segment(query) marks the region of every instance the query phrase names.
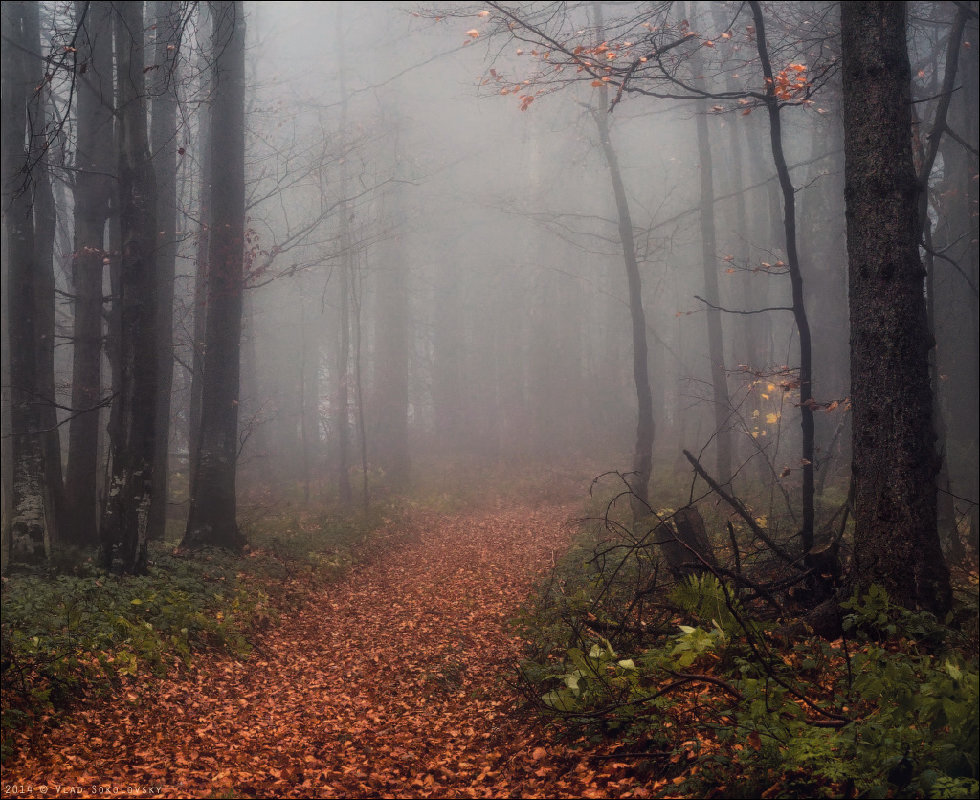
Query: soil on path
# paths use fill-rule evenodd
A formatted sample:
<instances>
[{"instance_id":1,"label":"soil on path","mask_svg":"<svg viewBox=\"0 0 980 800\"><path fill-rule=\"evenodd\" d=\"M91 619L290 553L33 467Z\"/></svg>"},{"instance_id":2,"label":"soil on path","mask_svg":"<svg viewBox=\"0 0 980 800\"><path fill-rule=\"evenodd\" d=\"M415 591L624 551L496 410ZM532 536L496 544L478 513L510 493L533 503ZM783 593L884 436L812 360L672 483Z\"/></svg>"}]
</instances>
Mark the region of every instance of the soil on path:
<instances>
[{"instance_id":1,"label":"soil on path","mask_svg":"<svg viewBox=\"0 0 980 800\"><path fill-rule=\"evenodd\" d=\"M419 514L412 522L418 535L318 593L303 610L271 628L248 660L212 656L199 658L188 674L151 684L153 693L133 694L81 710L48 734L42 746L25 751L5 769L4 786L18 788L21 796L81 795L86 796L241 797L645 797L625 766L603 759L597 775L594 750L577 750L555 741L543 723L514 712L519 700L503 680L521 645L508 625L535 580L569 543L568 506L538 506L487 510L455 515Z\"/></svg>"}]
</instances>

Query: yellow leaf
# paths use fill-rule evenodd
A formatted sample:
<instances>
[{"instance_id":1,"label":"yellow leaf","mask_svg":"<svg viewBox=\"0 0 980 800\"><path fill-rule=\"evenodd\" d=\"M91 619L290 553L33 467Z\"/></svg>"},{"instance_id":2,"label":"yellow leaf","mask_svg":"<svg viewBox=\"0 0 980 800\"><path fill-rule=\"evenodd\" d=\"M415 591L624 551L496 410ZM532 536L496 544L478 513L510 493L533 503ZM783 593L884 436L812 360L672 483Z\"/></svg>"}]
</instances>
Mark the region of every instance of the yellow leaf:
<instances>
[{"instance_id":1,"label":"yellow leaf","mask_svg":"<svg viewBox=\"0 0 980 800\"><path fill-rule=\"evenodd\" d=\"M766 422L771 425L776 424L779 418L777 414L773 413L769 413L766 417Z\"/></svg>"}]
</instances>

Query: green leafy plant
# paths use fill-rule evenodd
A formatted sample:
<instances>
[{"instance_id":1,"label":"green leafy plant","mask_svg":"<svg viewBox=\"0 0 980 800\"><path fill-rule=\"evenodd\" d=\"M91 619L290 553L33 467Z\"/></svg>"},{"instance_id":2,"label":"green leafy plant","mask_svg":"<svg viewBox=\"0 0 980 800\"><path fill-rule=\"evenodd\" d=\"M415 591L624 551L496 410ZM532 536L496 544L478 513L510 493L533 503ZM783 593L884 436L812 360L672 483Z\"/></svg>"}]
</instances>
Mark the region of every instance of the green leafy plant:
<instances>
[{"instance_id":1,"label":"green leafy plant","mask_svg":"<svg viewBox=\"0 0 980 800\"><path fill-rule=\"evenodd\" d=\"M301 603L313 585L339 578L355 561L356 553L382 521L380 510L365 518L336 517L319 512L262 519L249 530L252 547L243 557L212 549L181 556L154 546L147 576L106 576L90 562L72 559L72 574L34 573L4 578L2 638L4 696L2 726L6 755L9 732L69 706L78 697L116 690L125 681L190 662L195 652L217 648L244 658L250 654L255 631L272 622L281 610Z\"/></svg>"},{"instance_id":2,"label":"green leafy plant","mask_svg":"<svg viewBox=\"0 0 980 800\"><path fill-rule=\"evenodd\" d=\"M671 602L694 624L682 624L655 645L624 659L606 640L597 641L588 648L568 648L559 669L524 669L525 678L548 690L540 696L542 707L575 725L605 723L606 729L629 739L631 750L643 745L674 754L669 763L686 764L696 741L700 770L678 776L670 791L697 794L737 781L742 791L790 797L842 796L887 797L976 797L980 736L977 662L955 647L959 635L929 615L909 611L892 602L878 586L843 603L845 638L832 642L814 636L786 645L773 638L740 606L731 589L711 575L688 578L671 593Z\"/></svg>"}]
</instances>

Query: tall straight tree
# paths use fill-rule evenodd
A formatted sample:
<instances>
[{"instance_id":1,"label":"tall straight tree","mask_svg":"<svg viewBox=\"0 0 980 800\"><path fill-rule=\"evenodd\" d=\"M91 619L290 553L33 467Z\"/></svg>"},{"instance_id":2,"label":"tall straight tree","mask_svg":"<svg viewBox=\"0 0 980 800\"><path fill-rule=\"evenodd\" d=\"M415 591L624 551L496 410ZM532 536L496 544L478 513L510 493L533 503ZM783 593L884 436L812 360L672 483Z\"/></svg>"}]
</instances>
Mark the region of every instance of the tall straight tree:
<instances>
[{"instance_id":1,"label":"tall straight tree","mask_svg":"<svg viewBox=\"0 0 980 800\"><path fill-rule=\"evenodd\" d=\"M720 296L718 280L718 257L716 241L714 171L708 125L708 103L706 99L699 99L696 110L696 132L699 162L700 193L699 191L701 256L706 307L706 318L714 419L715 423L717 478L724 482L732 477L732 455L730 423L731 409L725 364L723 329L720 308ZM700 49L695 49L691 56L692 77L698 81L703 74L704 67ZM682 4L680 14L684 13Z\"/></svg>"},{"instance_id":2,"label":"tall straight tree","mask_svg":"<svg viewBox=\"0 0 980 800\"><path fill-rule=\"evenodd\" d=\"M38 47L38 21L36 4L27 2L9 2L2 5L2 28L5 42L2 53L2 145L3 209L7 246L9 297L8 325L10 349L12 483L11 556L17 560L42 561L50 550L51 539L46 517L46 494L43 443L40 435L42 415L37 393L38 367L36 356L35 281L37 251L34 220L36 151L32 140L41 133L33 128L32 121L40 118L35 88L42 79L40 70L33 68L31 55Z\"/></svg>"},{"instance_id":3,"label":"tall straight tree","mask_svg":"<svg viewBox=\"0 0 980 800\"><path fill-rule=\"evenodd\" d=\"M632 470L629 482L633 497L633 515L638 517L649 513L649 487L653 466L654 422L652 394L649 377L647 326L642 297L642 287L629 202L622 176L616 151L611 140L608 117L609 101L608 87L603 83L599 89L599 108L591 110L598 129L600 143L608 168L617 210L618 231L623 253L627 282L633 346L633 373L637 402L637 420ZM601 3L592 3L599 42L605 37Z\"/></svg>"},{"instance_id":4,"label":"tall straight tree","mask_svg":"<svg viewBox=\"0 0 980 800\"><path fill-rule=\"evenodd\" d=\"M103 265L108 256L105 246L106 227L114 185L113 142L113 104L111 3L76 0L75 11L78 32L76 54L78 81L76 91L76 152L74 190L74 243L72 264L73 310L72 418L69 425L69 446L65 492L67 505L65 538L75 544L95 546L98 540L97 511L97 488L101 383Z\"/></svg>"},{"instance_id":5,"label":"tall straight tree","mask_svg":"<svg viewBox=\"0 0 980 800\"><path fill-rule=\"evenodd\" d=\"M245 543L237 525L236 478L238 447L238 408L244 277L245 169L244 101L245 97L245 19L242 1L211 3L214 61L211 142L211 231L209 241L205 359L202 390L200 431L190 497L190 511L182 546L192 548L211 546L238 549Z\"/></svg>"},{"instance_id":6,"label":"tall straight tree","mask_svg":"<svg viewBox=\"0 0 980 800\"><path fill-rule=\"evenodd\" d=\"M152 87L151 146L157 180L157 223L156 278L157 312L156 327L156 350L159 370L156 401L156 448L153 473L154 487L150 511L148 536L162 540L165 530L168 493L168 460L171 401L174 361L173 340L174 281L175 277L177 201L176 181L177 159L177 122L176 69L180 43L180 3L173 0L159 0L152 5L156 39L154 51L155 80Z\"/></svg>"},{"instance_id":7,"label":"tall straight tree","mask_svg":"<svg viewBox=\"0 0 980 800\"><path fill-rule=\"evenodd\" d=\"M383 249L383 262L378 271L377 285L378 299L378 313L376 326L377 352L375 371L377 434L375 445L378 459L392 486L403 487L409 478L410 460L408 437L409 384L409 352L411 344L411 314L409 304L409 263L401 235L396 232ZM392 219L397 219L404 206L401 201L400 188L397 184L385 198L391 205L387 215ZM396 149L395 164L403 163Z\"/></svg>"},{"instance_id":8,"label":"tall straight tree","mask_svg":"<svg viewBox=\"0 0 980 800\"><path fill-rule=\"evenodd\" d=\"M917 202L922 187L916 177L912 154L910 70L906 40L906 4L897 2L850 2L841 4L845 181L851 336L851 391L853 411L852 464L855 524L854 561L859 588L879 583L900 603L940 613L950 608L950 584L937 533L937 455L935 450L928 359L931 344L923 285L925 275L919 253L921 226Z\"/></svg>"},{"instance_id":9,"label":"tall straight tree","mask_svg":"<svg viewBox=\"0 0 980 800\"><path fill-rule=\"evenodd\" d=\"M341 504L350 506L353 497L349 467L349 391L351 342L350 329L350 306L353 264L352 240L350 230L350 214L346 201L342 199L339 209L339 242L341 253L338 296L339 310L338 348L336 354L336 378L334 418L337 435L337 461L338 493ZM347 114L348 98L342 57L339 75L341 99L340 104L340 134L342 141L347 135ZM338 52L343 54L343 16L342 5L338 4L336 8L336 27ZM341 162L340 188L341 198L346 198L348 186L348 170L346 158Z\"/></svg>"},{"instance_id":10,"label":"tall straight tree","mask_svg":"<svg viewBox=\"0 0 980 800\"><path fill-rule=\"evenodd\" d=\"M153 460L156 443L155 403L159 370L156 357L156 295L155 272L156 224L155 177L149 149L144 61L143 3L114 4L113 26L115 47L118 135L118 179L120 246L119 277L113 302L117 308L118 370L115 402L118 424L111 427L111 478L100 537L103 563L108 570L118 558L122 572L139 574L145 570L147 529L153 486Z\"/></svg>"},{"instance_id":11,"label":"tall straight tree","mask_svg":"<svg viewBox=\"0 0 980 800\"><path fill-rule=\"evenodd\" d=\"M210 245L211 201L211 94L213 87L212 75L204 64L211 56L210 52L205 52L197 68L201 82L200 92L206 99L199 105L198 116L199 122L196 140L200 169L198 201L199 225L195 250L195 275L193 295L192 358L191 381L188 402L188 426L189 474L190 486L194 481L194 473L198 461L197 452L200 442L201 403L204 369L204 356L207 302L208 253ZM213 31L207 3L198 6L198 35L204 40ZM206 51L210 48L200 48Z\"/></svg>"},{"instance_id":12,"label":"tall straight tree","mask_svg":"<svg viewBox=\"0 0 980 800\"><path fill-rule=\"evenodd\" d=\"M56 310L55 269L54 256L58 214L50 171L51 165L48 125L51 114L51 99L45 82L35 89L33 106L30 114L31 132L29 146L29 159L32 166L33 210L35 233L34 279L36 384L34 394L40 406L39 418L44 470L43 486L47 528L53 541L57 541L64 508L63 477L60 436L57 413L55 370ZM30 31L34 34L33 51L43 55L36 60L31 72L48 71L47 65L42 59L46 48L41 38L38 3L28 5Z\"/></svg>"},{"instance_id":13,"label":"tall straight tree","mask_svg":"<svg viewBox=\"0 0 980 800\"><path fill-rule=\"evenodd\" d=\"M792 295L792 311L798 337L800 361L799 367L800 415L802 438L801 468L802 484L802 515L800 537L803 552L808 555L814 548L815 509L814 504L814 469L815 453L813 408L812 343L809 321L805 306L802 267L797 245L796 202L796 190L792 183L783 145L781 110L782 106L777 94L766 34L765 20L760 3L755 0L750 0L749 4L756 27L755 40L766 86L764 99L768 116L771 150L782 195L783 230L787 260L786 268L790 279Z\"/></svg>"}]
</instances>

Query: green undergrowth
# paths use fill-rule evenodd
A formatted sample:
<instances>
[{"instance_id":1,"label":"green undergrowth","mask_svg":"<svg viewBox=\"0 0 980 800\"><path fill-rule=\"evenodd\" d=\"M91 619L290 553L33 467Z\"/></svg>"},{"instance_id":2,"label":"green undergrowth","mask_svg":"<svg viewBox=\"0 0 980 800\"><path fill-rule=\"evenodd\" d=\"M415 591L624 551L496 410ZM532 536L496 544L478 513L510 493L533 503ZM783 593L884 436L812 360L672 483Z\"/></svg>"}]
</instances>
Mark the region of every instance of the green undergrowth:
<instances>
[{"instance_id":1,"label":"green undergrowth","mask_svg":"<svg viewBox=\"0 0 980 800\"><path fill-rule=\"evenodd\" d=\"M171 542L151 543L148 574L140 576L106 575L89 556L63 553L55 567L3 577L2 668L3 696L3 757L11 753L17 732L51 719L82 698L119 691L126 682L164 673L190 663L196 653L216 649L245 659L252 651L258 634L281 614L302 604L316 587L340 578L356 561L371 557L377 532L387 520L388 508L376 507L367 517L309 510L282 510L247 516L242 528L249 542L242 555L214 549L181 554Z\"/></svg>"},{"instance_id":2,"label":"green undergrowth","mask_svg":"<svg viewBox=\"0 0 980 800\"><path fill-rule=\"evenodd\" d=\"M707 572L662 586L651 596L644 595L645 586L657 586L658 558L640 551L618 560L601 525L587 522L575 543L516 621L527 646L518 681L530 703L562 725L571 738L605 743L660 797L976 797L980 791L978 764L980 742L976 573L960 591L956 620L974 620L960 625L900 607L878 587L839 603L843 634L833 642L815 635L790 635L780 619L768 618L741 592Z\"/></svg>"}]
</instances>

